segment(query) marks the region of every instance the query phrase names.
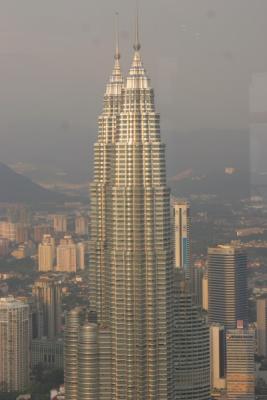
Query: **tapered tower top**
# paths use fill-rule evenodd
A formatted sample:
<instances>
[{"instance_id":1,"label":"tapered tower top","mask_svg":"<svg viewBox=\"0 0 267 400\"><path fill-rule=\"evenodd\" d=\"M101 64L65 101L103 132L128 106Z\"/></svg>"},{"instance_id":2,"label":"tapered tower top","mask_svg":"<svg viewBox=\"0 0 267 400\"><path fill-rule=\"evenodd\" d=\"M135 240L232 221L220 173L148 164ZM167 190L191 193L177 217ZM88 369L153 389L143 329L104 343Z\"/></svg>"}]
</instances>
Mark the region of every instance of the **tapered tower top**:
<instances>
[{"instance_id":1,"label":"tapered tower top","mask_svg":"<svg viewBox=\"0 0 267 400\"><path fill-rule=\"evenodd\" d=\"M111 77L107 86L106 93L107 96L112 95L120 95L121 93L122 88L123 84L123 79L121 71L120 61L121 55L120 56L119 42L118 13L116 13L116 19L115 40L115 53L114 57L115 61Z\"/></svg>"},{"instance_id":2,"label":"tapered tower top","mask_svg":"<svg viewBox=\"0 0 267 400\"><path fill-rule=\"evenodd\" d=\"M141 46L140 42L139 25L139 11L137 5L136 10L135 33L135 39L133 49L134 47L134 55L132 63L127 80L126 85L126 89L146 89L150 88L150 83L145 70L143 66L142 60L140 52Z\"/></svg>"}]
</instances>

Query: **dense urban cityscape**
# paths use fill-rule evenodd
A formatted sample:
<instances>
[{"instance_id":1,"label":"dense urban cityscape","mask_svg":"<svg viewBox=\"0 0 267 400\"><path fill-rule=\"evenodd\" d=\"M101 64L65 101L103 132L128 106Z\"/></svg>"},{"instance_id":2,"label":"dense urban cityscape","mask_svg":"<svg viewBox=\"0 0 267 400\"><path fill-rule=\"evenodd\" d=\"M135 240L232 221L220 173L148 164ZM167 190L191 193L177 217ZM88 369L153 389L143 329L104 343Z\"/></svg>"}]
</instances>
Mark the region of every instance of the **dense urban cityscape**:
<instances>
[{"instance_id":1,"label":"dense urban cityscape","mask_svg":"<svg viewBox=\"0 0 267 400\"><path fill-rule=\"evenodd\" d=\"M126 78L122 75L118 28L116 38L114 66L105 91L103 111L98 119L98 137L94 147L94 172L88 199L71 186L62 194L39 187L38 192L44 201L14 201L10 198L0 203L0 400L244 400L267 399L267 200L264 194L247 187L237 195L231 191L240 171L226 163L222 172L223 193L184 189L181 176L169 180L166 171L165 144L161 140L160 115L156 107L153 88L143 65L137 11L132 62ZM30 186L22 196L37 192L36 187ZM199 175L191 180L192 185L202 179Z\"/></svg>"}]
</instances>

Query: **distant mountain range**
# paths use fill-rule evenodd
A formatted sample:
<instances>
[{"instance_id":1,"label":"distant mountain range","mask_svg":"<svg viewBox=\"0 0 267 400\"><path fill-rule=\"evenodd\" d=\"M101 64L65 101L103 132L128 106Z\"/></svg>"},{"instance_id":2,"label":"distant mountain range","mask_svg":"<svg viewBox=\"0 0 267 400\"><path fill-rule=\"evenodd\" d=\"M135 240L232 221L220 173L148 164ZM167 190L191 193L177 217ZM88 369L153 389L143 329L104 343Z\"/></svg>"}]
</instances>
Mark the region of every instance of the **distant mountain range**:
<instances>
[{"instance_id":1,"label":"distant mountain range","mask_svg":"<svg viewBox=\"0 0 267 400\"><path fill-rule=\"evenodd\" d=\"M20 203L39 204L50 203L63 202L69 199L65 195L48 190L33 182L28 178L22 175L17 173L6 165L0 162L0 202L3 203L7 202L10 203Z\"/></svg>"},{"instance_id":2,"label":"distant mountain range","mask_svg":"<svg viewBox=\"0 0 267 400\"><path fill-rule=\"evenodd\" d=\"M251 193L251 185L250 174L238 171L231 173L227 173L224 171L210 171L210 173L202 174L196 174L193 170L189 170L180 173L169 179L169 183L172 189L172 193L176 196L181 197L189 197L192 195L203 195L207 194L216 196L220 199L225 201L227 200L234 200L248 198Z\"/></svg>"},{"instance_id":3,"label":"distant mountain range","mask_svg":"<svg viewBox=\"0 0 267 400\"><path fill-rule=\"evenodd\" d=\"M226 174L224 170L212 170L207 173L196 173L196 170L191 169L181 170L181 171L169 179L169 183L172 189L173 195L180 197L190 197L191 195L210 194L214 194L222 199L234 198L235 199L245 198L249 196L251 188L250 175L246 173L238 171L232 174ZM45 188L35 183L29 178L21 174L16 172L8 166L0 162L0 203L24 203L34 205L39 205L61 203L72 200L87 198L87 194L82 196L81 193L77 194L78 197L67 194L66 190L62 193ZM263 183L265 184L266 176L265 178Z\"/></svg>"}]
</instances>

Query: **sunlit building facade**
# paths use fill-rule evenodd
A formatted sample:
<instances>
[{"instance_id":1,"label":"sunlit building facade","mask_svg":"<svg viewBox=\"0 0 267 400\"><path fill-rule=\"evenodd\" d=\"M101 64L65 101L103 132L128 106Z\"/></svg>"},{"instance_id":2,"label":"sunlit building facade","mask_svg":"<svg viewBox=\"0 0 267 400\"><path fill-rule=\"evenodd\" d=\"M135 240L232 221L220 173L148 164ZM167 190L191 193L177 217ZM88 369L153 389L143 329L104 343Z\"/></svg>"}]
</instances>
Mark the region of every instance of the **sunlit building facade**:
<instances>
[{"instance_id":1,"label":"sunlit building facade","mask_svg":"<svg viewBox=\"0 0 267 400\"><path fill-rule=\"evenodd\" d=\"M67 272L71 273L76 272L77 268L77 252L76 245L73 240L71 236L65 236L64 238L60 240L60 244L57 246L56 253L56 259L57 257L56 266L56 270L59 272Z\"/></svg>"},{"instance_id":2,"label":"sunlit building facade","mask_svg":"<svg viewBox=\"0 0 267 400\"><path fill-rule=\"evenodd\" d=\"M38 268L40 272L46 272L53 271L55 262L55 241L53 237L49 234L45 234L42 239L42 243L39 244L38 249Z\"/></svg>"},{"instance_id":3,"label":"sunlit building facade","mask_svg":"<svg viewBox=\"0 0 267 400\"><path fill-rule=\"evenodd\" d=\"M110 328L111 340L111 385L110 400L166 400L173 399L172 358L172 335L173 313L172 290L173 280L173 254L171 224L170 193L166 184L165 147L160 138L160 117L155 108L154 93L141 60L139 39L137 30L133 61L125 83L121 74L118 48L116 52L114 70L105 94L103 112L99 118L99 136L94 148L94 180L91 186L91 280L93 287L91 294L91 304L97 313L99 325Z\"/></svg>"},{"instance_id":4,"label":"sunlit building facade","mask_svg":"<svg viewBox=\"0 0 267 400\"><path fill-rule=\"evenodd\" d=\"M227 400L255 400L255 363L254 359L255 345L255 331L252 329L242 329L229 330L226 335L227 363Z\"/></svg>"}]
</instances>

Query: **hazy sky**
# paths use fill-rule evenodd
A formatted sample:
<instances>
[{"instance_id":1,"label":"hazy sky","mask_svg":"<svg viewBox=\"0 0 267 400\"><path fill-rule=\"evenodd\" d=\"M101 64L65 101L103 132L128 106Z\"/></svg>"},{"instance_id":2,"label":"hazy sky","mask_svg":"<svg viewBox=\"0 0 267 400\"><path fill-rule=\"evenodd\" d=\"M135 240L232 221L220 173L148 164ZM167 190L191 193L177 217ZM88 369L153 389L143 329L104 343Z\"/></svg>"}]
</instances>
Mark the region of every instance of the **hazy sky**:
<instances>
[{"instance_id":1,"label":"hazy sky","mask_svg":"<svg viewBox=\"0 0 267 400\"><path fill-rule=\"evenodd\" d=\"M132 55L134 2L126 0L0 0L0 130L1 134L0 161L11 163L22 161L85 171L88 167L92 144L95 140L97 132L97 116L101 111L104 88L113 66L114 33L114 14L116 10L120 12L120 27L122 62L124 73L128 70ZM267 52L266 48L267 26L267 0L140 0L142 53L144 62L155 89L158 109L161 113L163 137L169 148L169 157L179 157L179 139L192 132L205 132L246 130L248 126L249 100L249 87L254 73L267 71Z\"/></svg>"}]
</instances>

